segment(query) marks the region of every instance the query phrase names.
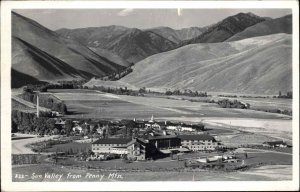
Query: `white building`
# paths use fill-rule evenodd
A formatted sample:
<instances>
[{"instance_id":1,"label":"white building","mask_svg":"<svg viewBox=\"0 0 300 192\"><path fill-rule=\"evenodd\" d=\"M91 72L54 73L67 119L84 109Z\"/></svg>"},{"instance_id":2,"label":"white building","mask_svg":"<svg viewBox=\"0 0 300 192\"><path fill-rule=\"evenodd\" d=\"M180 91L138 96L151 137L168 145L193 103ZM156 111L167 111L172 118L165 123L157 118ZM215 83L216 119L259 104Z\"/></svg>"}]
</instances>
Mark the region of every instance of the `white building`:
<instances>
[{"instance_id":1,"label":"white building","mask_svg":"<svg viewBox=\"0 0 300 192\"><path fill-rule=\"evenodd\" d=\"M212 151L217 149L217 147L222 147L213 137L207 134L199 134L195 135L181 135L177 136L181 139L181 145L193 151L206 151L204 150Z\"/></svg>"},{"instance_id":2,"label":"white building","mask_svg":"<svg viewBox=\"0 0 300 192\"><path fill-rule=\"evenodd\" d=\"M92 151L96 154L101 154L105 153L110 154L128 154L127 145L133 139L119 138L108 138L106 139L100 139L92 143Z\"/></svg>"}]
</instances>

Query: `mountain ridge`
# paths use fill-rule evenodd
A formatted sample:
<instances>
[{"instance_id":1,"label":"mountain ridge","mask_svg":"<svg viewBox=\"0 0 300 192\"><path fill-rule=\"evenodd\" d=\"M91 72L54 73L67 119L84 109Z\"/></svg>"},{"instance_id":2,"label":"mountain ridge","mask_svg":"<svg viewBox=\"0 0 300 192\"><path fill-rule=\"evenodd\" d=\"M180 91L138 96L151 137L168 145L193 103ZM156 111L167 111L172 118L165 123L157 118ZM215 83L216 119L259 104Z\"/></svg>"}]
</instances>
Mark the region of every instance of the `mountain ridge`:
<instances>
[{"instance_id":1,"label":"mountain ridge","mask_svg":"<svg viewBox=\"0 0 300 192\"><path fill-rule=\"evenodd\" d=\"M102 76L116 72L125 68L125 67L111 61L104 55L97 54L90 49L75 41L69 39L65 39L55 32L45 27L33 20L27 18L12 11L12 69L39 80L44 81L66 80L79 79L83 79Z\"/></svg>"},{"instance_id":2,"label":"mountain ridge","mask_svg":"<svg viewBox=\"0 0 300 192\"><path fill-rule=\"evenodd\" d=\"M252 37L261 36L279 33L283 33L292 34L292 16L291 14L281 17L273 19L269 19L265 21L261 22L249 27L226 40L227 41L233 41L240 40Z\"/></svg>"},{"instance_id":3,"label":"mountain ridge","mask_svg":"<svg viewBox=\"0 0 300 192\"><path fill-rule=\"evenodd\" d=\"M67 38L71 38L80 42L87 46L93 48L95 51L97 48L104 49L111 51L120 57L126 60L130 63L135 63L151 55L169 50L170 50L176 47L176 43L169 40L158 34L149 31L145 31L135 28L130 28L119 26L112 25L114 26L94 27L88 28L68 29L70 30L62 29L56 31L61 35Z\"/></svg>"}]
</instances>

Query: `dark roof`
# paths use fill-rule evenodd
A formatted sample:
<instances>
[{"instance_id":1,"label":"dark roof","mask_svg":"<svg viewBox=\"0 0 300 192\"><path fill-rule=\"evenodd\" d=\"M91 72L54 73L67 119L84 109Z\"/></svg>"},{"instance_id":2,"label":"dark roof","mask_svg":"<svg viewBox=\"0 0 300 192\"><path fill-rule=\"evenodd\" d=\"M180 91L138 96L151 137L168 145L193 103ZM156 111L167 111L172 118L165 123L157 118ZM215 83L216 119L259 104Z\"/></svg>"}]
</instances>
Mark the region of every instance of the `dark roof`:
<instances>
[{"instance_id":1,"label":"dark roof","mask_svg":"<svg viewBox=\"0 0 300 192\"><path fill-rule=\"evenodd\" d=\"M135 143L138 143L145 146L147 142L140 138L136 138L138 139L134 139L128 143L127 142L127 146L129 146Z\"/></svg>"},{"instance_id":2,"label":"dark roof","mask_svg":"<svg viewBox=\"0 0 300 192\"><path fill-rule=\"evenodd\" d=\"M195 135L178 135L178 137L182 140L211 140L215 141L214 137L210 136L212 135L204 134L199 134Z\"/></svg>"},{"instance_id":3,"label":"dark roof","mask_svg":"<svg viewBox=\"0 0 300 192\"><path fill-rule=\"evenodd\" d=\"M177 135L165 135L153 136L149 135L148 138L148 140L165 139L176 138L178 138Z\"/></svg>"},{"instance_id":4,"label":"dark roof","mask_svg":"<svg viewBox=\"0 0 300 192\"><path fill-rule=\"evenodd\" d=\"M104 139L100 139L92 143L93 144L126 144L128 143L133 139L129 138L108 138Z\"/></svg>"}]
</instances>

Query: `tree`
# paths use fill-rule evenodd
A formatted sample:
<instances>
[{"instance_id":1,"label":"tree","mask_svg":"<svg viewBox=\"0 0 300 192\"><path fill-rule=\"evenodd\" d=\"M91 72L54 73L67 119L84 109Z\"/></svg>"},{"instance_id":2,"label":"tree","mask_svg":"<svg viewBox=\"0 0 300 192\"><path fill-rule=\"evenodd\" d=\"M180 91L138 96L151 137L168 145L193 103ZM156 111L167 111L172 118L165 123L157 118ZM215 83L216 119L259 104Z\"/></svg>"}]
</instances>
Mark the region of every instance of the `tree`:
<instances>
[{"instance_id":1,"label":"tree","mask_svg":"<svg viewBox=\"0 0 300 192\"><path fill-rule=\"evenodd\" d=\"M53 130L53 134L56 135L60 134L60 130L56 128Z\"/></svg>"},{"instance_id":2,"label":"tree","mask_svg":"<svg viewBox=\"0 0 300 192\"><path fill-rule=\"evenodd\" d=\"M65 127L66 135L68 135L69 136L72 131L73 125L72 121L68 119L68 121L67 119L65 123Z\"/></svg>"},{"instance_id":3,"label":"tree","mask_svg":"<svg viewBox=\"0 0 300 192\"><path fill-rule=\"evenodd\" d=\"M11 132L14 133L18 131L18 126L16 122L12 119L11 122L11 127L12 125Z\"/></svg>"},{"instance_id":4,"label":"tree","mask_svg":"<svg viewBox=\"0 0 300 192\"><path fill-rule=\"evenodd\" d=\"M94 126L91 131L91 133L96 133L98 128L99 128L99 124L98 124L94 125Z\"/></svg>"},{"instance_id":5,"label":"tree","mask_svg":"<svg viewBox=\"0 0 300 192\"><path fill-rule=\"evenodd\" d=\"M139 93L146 93L146 89L147 88L143 87L139 89Z\"/></svg>"},{"instance_id":6,"label":"tree","mask_svg":"<svg viewBox=\"0 0 300 192\"><path fill-rule=\"evenodd\" d=\"M50 117L47 121L46 119L46 128L52 130L55 128L55 120L51 118Z\"/></svg>"}]
</instances>

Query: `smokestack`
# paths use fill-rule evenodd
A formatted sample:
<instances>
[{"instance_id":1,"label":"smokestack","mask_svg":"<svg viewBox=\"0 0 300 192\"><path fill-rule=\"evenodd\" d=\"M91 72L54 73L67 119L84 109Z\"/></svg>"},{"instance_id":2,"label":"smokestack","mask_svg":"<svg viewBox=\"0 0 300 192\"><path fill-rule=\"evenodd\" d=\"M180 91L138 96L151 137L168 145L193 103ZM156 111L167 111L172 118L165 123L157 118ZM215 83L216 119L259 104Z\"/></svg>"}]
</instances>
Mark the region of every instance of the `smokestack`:
<instances>
[{"instance_id":1,"label":"smokestack","mask_svg":"<svg viewBox=\"0 0 300 192\"><path fill-rule=\"evenodd\" d=\"M39 118L39 95L37 93L37 118Z\"/></svg>"}]
</instances>

